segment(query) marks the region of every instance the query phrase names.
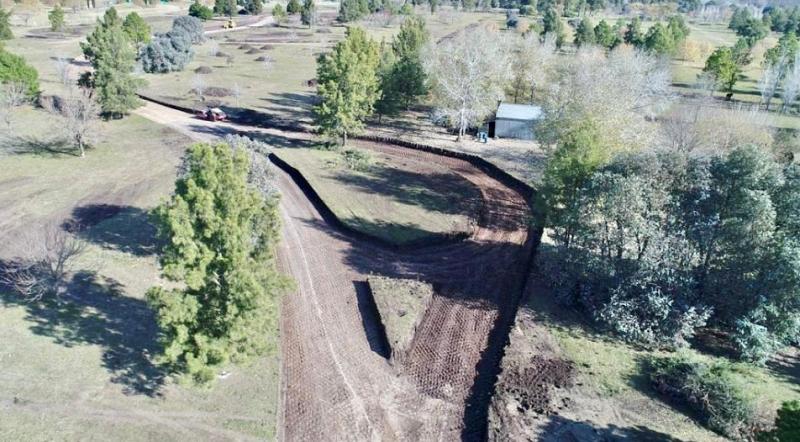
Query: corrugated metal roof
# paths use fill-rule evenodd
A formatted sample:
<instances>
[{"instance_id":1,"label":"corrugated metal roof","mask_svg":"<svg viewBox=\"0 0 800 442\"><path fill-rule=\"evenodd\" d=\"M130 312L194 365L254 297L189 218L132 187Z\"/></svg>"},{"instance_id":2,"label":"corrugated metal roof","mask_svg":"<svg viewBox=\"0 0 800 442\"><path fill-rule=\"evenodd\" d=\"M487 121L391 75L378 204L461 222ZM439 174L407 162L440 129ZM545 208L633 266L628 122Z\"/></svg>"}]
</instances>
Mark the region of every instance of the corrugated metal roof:
<instances>
[{"instance_id":1,"label":"corrugated metal roof","mask_svg":"<svg viewBox=\"0 0 800 442\"><path fill-rule=\"evenodd\" d=\"M543 112L541 106L519 104L501 103L498 108L496 115L497 119L529 120L536 120L542 117Z\"/></svg>"}]
</instances>

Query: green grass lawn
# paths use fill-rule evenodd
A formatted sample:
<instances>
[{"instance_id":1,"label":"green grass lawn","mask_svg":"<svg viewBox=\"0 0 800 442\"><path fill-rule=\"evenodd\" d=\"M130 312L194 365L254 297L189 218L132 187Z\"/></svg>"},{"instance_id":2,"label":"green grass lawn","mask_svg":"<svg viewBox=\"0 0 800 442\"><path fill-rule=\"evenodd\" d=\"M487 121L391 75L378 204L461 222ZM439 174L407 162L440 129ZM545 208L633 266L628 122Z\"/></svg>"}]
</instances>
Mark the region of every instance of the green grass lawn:
<instances>
[{"instance_id":1,"label":"green grass lawn","mask_svg":"<svg viewBox=\"0 0 800 442\"><path fill-rule=\"evenodd\" d=\"M63 302L32 303L0 288L0 440L157 440L273 438L278 402L278 358L273 356L262 357L245 366L232 367L230 376L208 389L174 383L153 362L152 356L157 352L155 318L143 299L146 288L160 282L156 254L155 231L146 212L171 193L178 163L189 140L178 133L136 116L101 124L97 144L81 159L58 139L58 119L42 110L23 108L14 117L15 137L3 136L0 149L0 260L8 260L27 252L17 240L45 223L59 224L68 217L84 223L77 235L88 244L87 252L72 265Z\"/></svg>"},{"instance_id":2,"label":"green grass lawn","mask_svg":"<svg viewBox=\"0 0 800 442\"><path fill-rule=\"evenodd\" d=\"M339 152L327 150L306 148L286 148L273 151L277 156L301 172L334 213L345 223L355 229L396 244L402 244L457 232L468 232L480 197L479 189L459 176L434 165L421 171L417 163L399 164L377 153L371 153L373 160L368 169L363 171L352 170L346 167Z\"/></svg>"}]
</instances>

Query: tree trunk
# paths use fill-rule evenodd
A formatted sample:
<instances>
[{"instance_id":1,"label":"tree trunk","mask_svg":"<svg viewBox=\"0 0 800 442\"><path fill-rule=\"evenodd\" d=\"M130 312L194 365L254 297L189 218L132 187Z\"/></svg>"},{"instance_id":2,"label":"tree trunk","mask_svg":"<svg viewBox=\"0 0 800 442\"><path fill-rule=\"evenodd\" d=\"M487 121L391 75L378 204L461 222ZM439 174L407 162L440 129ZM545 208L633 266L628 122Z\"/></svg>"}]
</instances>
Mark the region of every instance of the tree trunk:
<instances>
[{"instance_id":1,"label":"tree trunk","mask_svg":"<svg viewBox=\"0 0 800 442\"><path fill-rule=\"evenodd\" d=\"M342 133L342 147L346 146L347 140L347 133L348 132L344 131Z\"/></svg>"}]
</instances>

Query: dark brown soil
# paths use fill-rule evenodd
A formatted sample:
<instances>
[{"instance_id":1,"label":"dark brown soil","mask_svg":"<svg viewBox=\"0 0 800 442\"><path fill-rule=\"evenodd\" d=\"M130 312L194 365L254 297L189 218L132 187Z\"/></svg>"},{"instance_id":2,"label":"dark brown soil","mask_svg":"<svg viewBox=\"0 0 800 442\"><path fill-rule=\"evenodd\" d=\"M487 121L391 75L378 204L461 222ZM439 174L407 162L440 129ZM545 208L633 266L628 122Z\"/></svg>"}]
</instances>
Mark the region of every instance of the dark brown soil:
<instances>
[{"instance_id":1,"label":"dark brown soil","mask_svg":"<svg viewBox=\"0 0 800 442\"><path fill-rule=\"evenodd\" d=\"M557 407L552 400L552 388L563 388L571 386L575 375L575 369L572 362L561 359L551 359L536 355L527 364L521 365L516 364L509 370L504 371L503 375L497 386L497 394L511 395L516 401L518 405L517 411L521 413L531 411L541 414L548 414L554 411Z\"/></svg>"}]
</instances>

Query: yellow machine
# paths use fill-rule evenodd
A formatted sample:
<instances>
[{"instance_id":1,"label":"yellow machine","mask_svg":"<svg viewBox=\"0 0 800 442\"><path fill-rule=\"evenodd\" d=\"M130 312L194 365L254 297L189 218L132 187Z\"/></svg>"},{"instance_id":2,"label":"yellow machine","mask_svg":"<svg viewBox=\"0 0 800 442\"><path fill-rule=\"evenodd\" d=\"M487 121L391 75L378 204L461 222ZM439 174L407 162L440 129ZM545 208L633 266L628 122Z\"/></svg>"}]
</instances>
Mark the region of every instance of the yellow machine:
<instances>
[{"instance_id":1,"label":"yellow machine","mask_svg":"<svg viewBox=\"0 0 800 442\"><path fill-rule=\"evenodd\" d=\"M223 26L226 29L232 29L236 27L236 24L234 20L232 19L228 19Z\"/></svg>"}]
</instances>

